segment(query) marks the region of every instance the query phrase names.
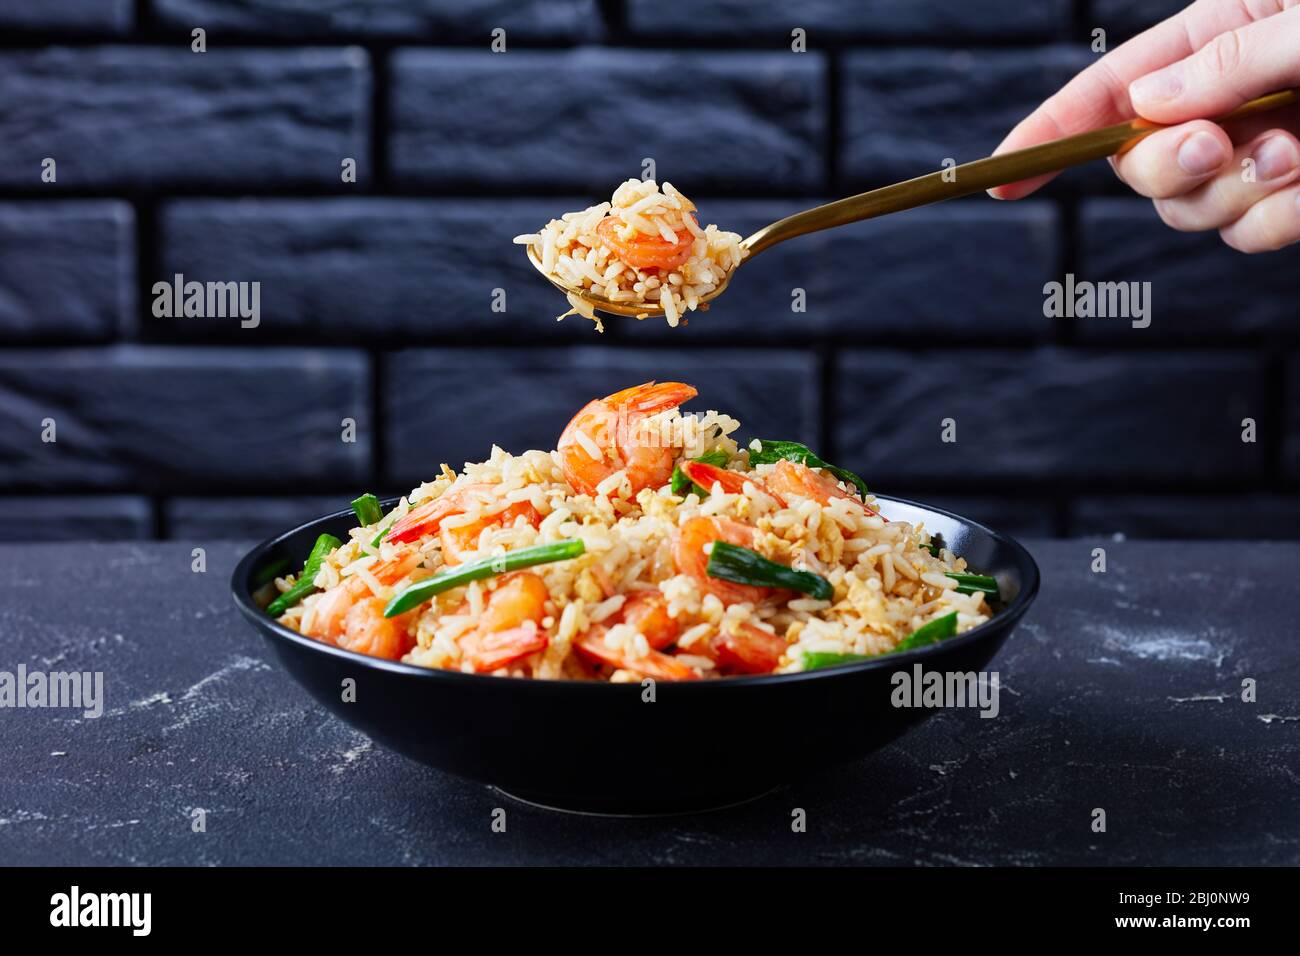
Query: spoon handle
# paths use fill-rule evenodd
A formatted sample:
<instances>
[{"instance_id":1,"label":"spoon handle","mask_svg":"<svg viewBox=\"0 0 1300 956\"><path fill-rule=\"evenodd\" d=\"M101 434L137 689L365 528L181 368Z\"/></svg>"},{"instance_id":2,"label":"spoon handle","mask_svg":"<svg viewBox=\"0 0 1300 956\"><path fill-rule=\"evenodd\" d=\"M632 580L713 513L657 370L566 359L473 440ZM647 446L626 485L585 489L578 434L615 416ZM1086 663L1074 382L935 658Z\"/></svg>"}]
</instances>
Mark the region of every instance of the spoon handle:
<instances>
[{"instance_id":1,"label":"spoon handle","mask_svg":"<svg viewBox=\"0 0 1300 956\"><path fill-rule=\"evenodd\" d=\"M1168 127L1138 119L956 166L836 201L788 217L762 228L742 241L751 257L775 244L797 236L979 192L1124 152L1148 135ZM1290 89L1251 100L1216 121L1226 122L1300 102L1300 89Z\"/></svg>"}]
</instances>

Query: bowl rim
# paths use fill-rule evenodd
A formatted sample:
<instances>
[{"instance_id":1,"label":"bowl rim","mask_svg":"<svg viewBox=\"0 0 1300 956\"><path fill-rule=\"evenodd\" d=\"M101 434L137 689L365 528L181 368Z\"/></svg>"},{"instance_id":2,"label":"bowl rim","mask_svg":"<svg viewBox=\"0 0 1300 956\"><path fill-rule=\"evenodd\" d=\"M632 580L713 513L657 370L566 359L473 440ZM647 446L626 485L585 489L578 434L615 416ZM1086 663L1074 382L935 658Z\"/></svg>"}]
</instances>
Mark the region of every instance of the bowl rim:
<instances>
[{"instance_id":1,"label":"bowl rim","mask_svg":"<svg viewBox=\"0 0 1300 956\"><path fill-rule=\"evenodd\" d=\"M684 681L655 681L656 689L671 685L674 693L697 693L703 688L772 686L859 674L875 670L897 670L981 641L1002 628L1017 623L1037 596L1041 581L1040 568L1030 552L1016 538L946 510L892 495L873 494L876 501L904 505L951 519L987 535L997 543L1008 545L1029 571L1017 595L1007 606L984 623L954 637L900 654L882 654L863 661L792 673L726 677L714 680ZM351 507L312 519L260 542L241 558L232 573L231 588L236 605L253 626L278 639L337 659L393 674L407 675L426 680L478 683L491 682L482 686L500 686L503 681L520 688L602 688L581 693L639 693L644 682L617 683L566 678L516 678L432 668L370 656L318 641L280 624L256 605L246 585L258 560L282 541L318 523L353 514ZM381 499L381 507L388 509L400 501L402 495Z\"/></svg>"}]
</instances>

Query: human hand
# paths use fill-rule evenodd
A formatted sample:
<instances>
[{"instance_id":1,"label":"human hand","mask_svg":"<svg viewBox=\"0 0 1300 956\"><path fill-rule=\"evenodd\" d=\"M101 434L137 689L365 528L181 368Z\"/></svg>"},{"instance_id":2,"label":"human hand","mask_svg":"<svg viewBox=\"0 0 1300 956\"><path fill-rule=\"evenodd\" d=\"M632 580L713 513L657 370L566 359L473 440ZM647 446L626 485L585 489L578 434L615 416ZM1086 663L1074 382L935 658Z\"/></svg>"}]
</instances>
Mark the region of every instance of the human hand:
<instances>
[{"instance_id":1,"label":"human hand","mask_svg":"<svg viewBox=\"0 0 1300 956\"><path fill-rule=\"evenodd\" d=\"M1202 117L1222 115L1256 96L1300 85L1300 0L1200 0L1109 53L1074 78L1013 129L994 153L1009 151L1139 117L1170 127L1147 137L1111 163L1119 178L1137 193L1152 199L1164 223L1183 231L1217 230L1229 246L1247 253L1275 250L1300 240L1300 142L1293 131L1300 130L1300 109L1292 107L1232 122L1223 127ZM989 190L996 199L1016 199L1030 194L1053 177L1048 175Z\"/></svg>"}]
</instances>

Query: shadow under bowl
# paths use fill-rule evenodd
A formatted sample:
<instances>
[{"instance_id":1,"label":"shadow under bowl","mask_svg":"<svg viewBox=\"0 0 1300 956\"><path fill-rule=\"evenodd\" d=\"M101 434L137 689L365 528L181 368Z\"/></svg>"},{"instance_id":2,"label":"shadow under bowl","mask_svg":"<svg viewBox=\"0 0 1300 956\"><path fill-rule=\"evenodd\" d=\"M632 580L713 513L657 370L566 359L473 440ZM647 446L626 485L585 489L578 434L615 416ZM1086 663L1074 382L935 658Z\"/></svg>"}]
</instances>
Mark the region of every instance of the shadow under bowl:
<instances>
[{"instance_id":1,"label":"shadow under bowl","mask_svg":"<svg viewBox=\"0 0 1300 956\"><path fill-rule=\"evenodd\" d=\"M239 562L232 579L233 598L244 616L262 633L290 674L330 711L382 745L445 772L489 784L530 803L584 812L645 814L699 811L742 802L811 771L860 758L892 741L930 714L931 709L894 707L891 675L919 663L925 671L981 672L1034 601L1040 572L1027 550L1015 540L956 515L897 498L875 496L886 518L921 523L976 571L998 579L1002 600L998 613L987 623L936 645L847 665L803 673L677 683L659 682L649 702L641 684L513 679L430 669L365 656L307 638L269 618L253 600L253 584L274 562L300 569L318 535L328 532L345 539L356 518L350 509L317 519L259 544ZM343 699L347 680L355 682L351 701Z\"/></svg>"}]
</instances>

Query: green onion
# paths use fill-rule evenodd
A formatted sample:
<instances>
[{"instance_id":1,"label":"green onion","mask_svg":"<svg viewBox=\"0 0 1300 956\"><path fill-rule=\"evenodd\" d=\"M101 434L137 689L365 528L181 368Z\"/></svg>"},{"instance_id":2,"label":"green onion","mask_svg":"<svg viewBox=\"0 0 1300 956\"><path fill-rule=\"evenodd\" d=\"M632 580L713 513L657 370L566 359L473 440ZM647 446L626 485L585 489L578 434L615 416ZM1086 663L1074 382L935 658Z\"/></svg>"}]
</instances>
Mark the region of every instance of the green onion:
<instances>
[{"instance_id":1,"label":"green onion","mask_svg":"<svg viewBox=\"0 0 1300 956\"><path fill-rule=\"evenodd\" d=\"M754 439L749 446L749 459L751 464L773 463L783 459L803 464L809 467L825 469L838 479L856 486L864 500L868 493L867 485L857 474L827 463L804 445L789 441Z\"/></svg>"},{"instance_id":2,"label":"green onion","mask_svg":"<svg viewBox=\"0 0 1300 956\"><path fill-rule=\"evenodd\" d=\"M958 581L957 593L966 594L983 593L996 599L1000 597L998 583L993 577L982 575L951 572L945 572L946 576Z\"/></svg>"},{"instance_id":3,"label":"green onion","mask_svg":"<svg viewBox=\"0 0 1300 956\"><path fill-rule=\"evenodd\" d=\"M392 599L385 609L384 616L391 618L423 603L438 594L453 588L500 574L540 564L575 558L584 553L585 547L580 538L524 548L464 565L410 585Z\"/></svg>"},{"instance_id":4,"label":"green onion","mask_svg":"<svg viewBox=\"0 0 1300 956\"><path fill-rule=\"evenodd\" d=\"M371 525L382 519L382 510L377 497L370 493L366 493L352 501L351 505L360 523L363 527Z\"/></svg>"},{"instance_id":5,"label":"green onion","mask_svg":"<svg viewBox=\"0 0 1300 956\"><path fill-rule=\"evenodd\" d=\"M929 622L919 628L895 647L891 653L907 651L939 642L956 634L957 622L957 612L953 611Z\"/></svg>"},{"instance_id":6,"label":"green onion","mask_svg":"<svg viewBox=\"0 0 1300 956\"><path fill-rule=\"evenodd\" d=\"M378 548L385 536L391 528L394 522L391 521L381 528L372 540L370 546L373 548Z\"/></svg>"},{"instance_id":7,"label":"green onion","mask_svg":"<svg viewBox=\"0 0 1300 956\"><path fill-rule=\"evenodd\" d=\"M368 526L380 521L383 517L381 508L378 498L372 494L367 493L354 500L351 504L354 511L363 527ZM379 530L370 543L370 548L378 548L391 525L391 520L387 525Z\"/></svg>"},{"instance_id":8,"label":"green onion","mask_svg":"<svg viewBox=\"0 0 1300 956\"><path fill-rule=\"evenodd\" d=\"M673 494L682 497L694 491L701 499L708 497L709 493L707 489L702 488L686 476L679 466L675 466L671 481L671 490ZM713 450L690 460L724 468L729 460L728 454L721 450Z\"/></svg>"},{"instance_id":9,"label":"green onion","mask_svg":"<svg viewBox=\"0 0 1300 956\"><path fill-rule=\"evenodd\" d=\"M264 566L253 576L252 583L253 589L256 590L270 583L284 571L289 565L289 558L281 557Z\"/></svg>"},{"instance_id":10,"label":"green onion","mask_svg":"<svg viewBox=\"0 0 1300 956\"><path fill-rule=\"evenodd\" d=\"M827 579L811 572L795 570L767 559L753 550L721 541L713 541L706 572L709 576L719 578L743 585L784 588L801 592L820 600L829 600L833 595L833 587Z\"/></svg>"},{"instance_id":11,"label":"green onion","mask_svg":"<svg viewBox=\"0 0 1300 956\"><path fill-rule=\"evenodd\" d=\"M937 643L956 634L957 622L957 612L955 611L933 620L920 627L888 653L898 653ZM824 652L805 652L802 656L803 670L811 670L872 659L865 655Z\"/></svg>"},{"instance_id":12,"label":"green onion","mask_svg":"<svg viewBox=\"0 0 1300 956\"><path fill-rule=\"evenodd\" d=\"M343 543L337 538L328 534L322 534L317 539L304 566L303 571L295 584L287 591L280 595L267 606L266 612L273 617L279 617L305 597L316 590L314 582L324 558Z\"/></svg>"},{"instance_id":13,"label":"green onion","mask_svg":"<svg viewBox=\"0 0 1300 956\"><path fill-rule=\"evenodd\" d=\"M940 555L940 549L939 545L932 543L922 544L921 547L930 553L932 557L938 558Z\"/></svg>"},{"instance_id":14,"label":"green onion","mask_svg":"<svg viewBox=\"0 0 1300 956\"><path fill-rule=\"evenodd\" d=\"M872 659L866 655L823 652L805 652L802 656L803 670L811 670Z\"/></svg>"}]
</instances>

